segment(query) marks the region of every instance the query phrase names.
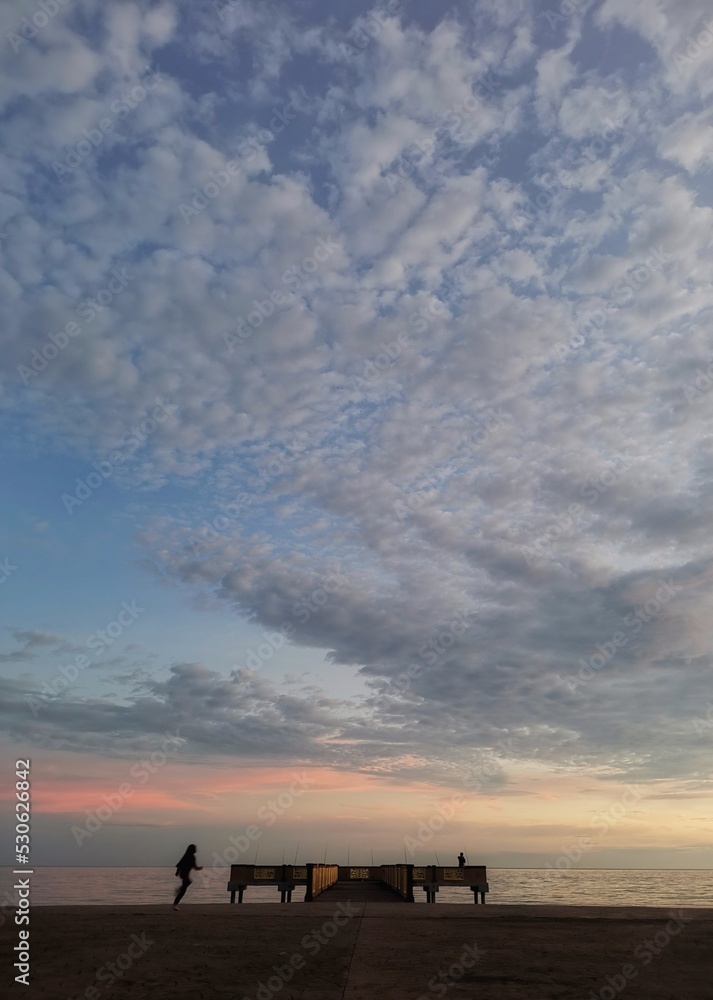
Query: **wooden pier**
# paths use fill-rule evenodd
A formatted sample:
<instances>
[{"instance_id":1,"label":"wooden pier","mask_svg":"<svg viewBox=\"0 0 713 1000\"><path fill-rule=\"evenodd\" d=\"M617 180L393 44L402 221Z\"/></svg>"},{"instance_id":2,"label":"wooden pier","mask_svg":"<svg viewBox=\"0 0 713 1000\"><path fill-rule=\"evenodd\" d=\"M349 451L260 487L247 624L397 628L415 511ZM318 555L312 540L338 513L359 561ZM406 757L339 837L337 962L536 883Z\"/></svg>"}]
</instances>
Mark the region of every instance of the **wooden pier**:
<instances>
[{"instance_id":1,"label":"wooden pier","mask_svg":"<svg viewBox=\"0 0 713 1000\"><path fill-rule=\"evenodd\" d=\"M426 902L434 903L441 886L468 888L473 893L474 903L485 903L485 896L489 889L485 866L418 866L411 864L368 866L363 867L310 863L305 865L258 865L233 864L227 888L230 893L230 903L243 902L243 894L249 886L276 886L280 894L280 902L292 902L292 894L298 887L305 887L304 902L312 902L320 895L324 901L335 900L415 902L414 890L419 888L426 893Z\"/></svg>"}]
</instances>

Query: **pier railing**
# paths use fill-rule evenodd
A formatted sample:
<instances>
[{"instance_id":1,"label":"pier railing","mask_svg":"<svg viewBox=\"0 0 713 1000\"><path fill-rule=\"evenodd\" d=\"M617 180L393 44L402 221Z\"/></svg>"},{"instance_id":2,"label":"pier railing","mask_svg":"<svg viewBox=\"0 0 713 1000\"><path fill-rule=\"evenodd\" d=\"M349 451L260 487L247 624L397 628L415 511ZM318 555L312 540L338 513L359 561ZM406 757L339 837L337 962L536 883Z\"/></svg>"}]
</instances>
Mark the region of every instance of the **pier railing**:
<instances>
[{"instance_id":1,"label":"pier railing","mask_svg":"<svg viewBox=\"0 0 713 1000\"><path fill-rule=\"evenodd\" d=\"M440 886L466 886L474 893L474 902L478 904L479 898L484 905L485 901L485 895L489 890L485 866L473 866L468 865L460 867L424 866L414 866L412 876L413 884L421 886L426 893L428 902L435 903L436 899L435 895L439 890Z\"/></svg>"},{"instance_id":2,"label":"pier railing","mask_svg":"<svg viewBox=\"0 0 713 1000\"><path fill-rule=\"evenodd\" d=\"M236 895L242 904L244 892L249 886L275 886L280 893L280 902L291 902L293 890L300 886L305 886L305 901L312 901L336 883L381 882L407 901L414 902L414 888L419 887L426 892L427 902L434 903L441 886L469 888L473 894L475 903L485 903L485 897L489 890L486 867L477 865L458 867L403 864L373 866L343 866L313 863L304 865L266 865L232 864L227 888L231 895L230 902L235 903Z\"/></svg>"},{"instance_id":3,"label":"pier railing","mask_svg":"<svg viewBox=\"0 0 713 1000\"><path fill-rule=\"evenodd\" d=\"M413 889L413 870L414 866L411 864L398 864L396 865L384 865L380 866L380 877L383 882L409 902L414 902Z\"/></svg>"},{"instance_id":4,"label":"pier railing","mask_svg":"<svg viewBox=\"0 0 713 1000\"><path fill-rule=\"evenodd\" d=\"M312 901L321 893L338 881L339 873L339 867L336 865L318 864L307 864L307 881L305 899L307 902Z\"/></svg>"},{"instance_id":5,"label":"pier railing","mask_svg":"<svg viewBox=\"0 0 713 1000\"><path fill-rule=\"evenodd\" d=\"M281 894L281 902L291 902L292 892L297 886L307 884L307 866L288 865L284 864L268 866L258 866L254 864L232 864L230 878L227 887L231 894L231 903L235 902L236 892L238 896L238 901L242 904L244 891L251 885L265 886L270 885L276 885Z\"/></svg>"}]
</instances>

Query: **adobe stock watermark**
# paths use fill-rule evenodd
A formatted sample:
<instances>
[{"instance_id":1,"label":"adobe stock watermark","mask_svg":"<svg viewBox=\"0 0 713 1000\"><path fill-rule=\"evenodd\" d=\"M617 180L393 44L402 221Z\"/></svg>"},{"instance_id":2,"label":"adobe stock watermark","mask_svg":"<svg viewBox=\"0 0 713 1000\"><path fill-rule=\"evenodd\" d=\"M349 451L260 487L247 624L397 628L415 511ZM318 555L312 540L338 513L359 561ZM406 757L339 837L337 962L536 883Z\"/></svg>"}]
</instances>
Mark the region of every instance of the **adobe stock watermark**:
<instances>
[{"instance_id":1,"label":"adobe stock watermark","mask_svg":"<svg viewBox=\"0 0 713 1000\"><path fill-rule=\"evenodd\" d=\"M451 648L458 642L460 637L472 626L473 622L467 619L475 618L477 613L475 609L468 609L455 613L450 621L439 626L435 634L421 644L418 650L418 656L428 664L432 666ZM424 667L423 663L411 663L407 669L389 681L387 688L378 696L377 701L383 701L386 696L393 694L398 696L404 694L410 689L413 682L423 673Z\"/></svg>"},{"instance_id":2,"label":"adobe stock watermark","mask_svg":"<svg viewBox=\"0 0 713 1000\"><path fill-rule=\"evenodd\" d=\"M319 238L310 255L305 256L298 264L293 265L285 271L281 277L281 282L288 290L277 288L272 289L265 298L253 300L254 309L248 313L246 319L241 316L236 317L235 332L229 331L223 334L223 339L228 349L228 355L232 354L235 349L251 338L254 333L262 327L266 319L271 318L277 309L289 308L294 304L298 290L336 250L342 250L341 244Z\"/></svg>"},{"instance_id":3,"label":"adobe stock watermark","mask_svg":"<svg viewBox=\"0 0 713 1000\"><path fill-rule=\"evenodd\" d=\"M562 157L569 165L569 169L564 170L557 166L541 175L538 180L543 190L533 196L527 196L527 205L518 207L518 213L531 222L536 220L541 212L545 211L553 205L556 195L563 190L572 191L577 190L576 178L572 171L597 162L605 151L617 138L622 132L625 119L623 115L616 119L604 118L604 126L599 135L582 148L576 144L569 145Z\"/></svg>"},{"instance_id":4,"label":"adobe stock watermark","mask_svg":"<svg viewBox=\"0 0 713 1000\"><path fill-rule=\"evenodd\" d=\"M448 467L453 463L477 457L476 447L481 445L490 434L504 426L511 416L499 407L497 411L491 407L486 411L485 418L475 432L462 440L454 453L447 462L447 467L431 476L419 481L419 488L408 493L405 497L394 502L393 508L399 521L404 521L409 515L418 511L434 498L450 475Z\"/></svg>"},{"instance_id":5,"label":"adobe stock watermark","mask_svg":"<svg viewBox=\"0 0 713 1000\"><path fill-rule=\"evenodd\" d=\"M83 332L82 322L86 325L91 323L99 314L103 312L137 275L129 273L125 266L120 269L114 268L110 272L113 276L104 288L100 289L94 296L83 300L75 311L78 320L69 321L61 331L49 333L43 346L32 350L28 365L18 365L17 372L26 387L32 378L38 377L59 354L68 346L69 342Z\"/></svg>"},{"instance_id":6,"label":"adobe stock watermark","mask_svg":"<svg viewBox=\"0 0 713 1000\"><path fill-rule=\"evenodd\" d=\"M384 372L391 368L406 348L409 342L409 336L405 333L400 333L395 340L386 343L382 341L379 345L380 351L372 358L366 359L363 363L362 376L352 376L349 381L352 388L362 389L367 384L376 382Z\"/></svg>"},{"instance_id":7,"label":"adobe stock watermark","mask_svg":"<svg viewBox=\"0 0 713 1000\"><path fill-rule=\"evenodd\" d=\"M0 563L0 585L5 583L18 569L18 566L10 562L9 557L5 557Z\"/></svg>"},{"instance_id":8,"label":"adobe stock watermark","mask_svg":"<svg viewBox=\"0 0 713 1000\"><path fill-rule=\"evenodd\" d=\"M623 114L617 118L605 117L604 127L595 138L587 142L583 147L576 143L570 144L562 154L561 159L567 166L562 167L558 161L551 168L537 178L544 190L532 199L539 209L549 207L555 199L552 193L559 189L578 190L580 185L574 172L597 162L611 144L615 142L623 133L627 115Z\"/></svg>"},{"instance_id":9,"label":"adobe stock watermark","mask_svg":"<svg viewBox=\"0 0 713 1000\"><path fill-rule=\"evenodd\" d=\"M230 11L238 10L241 4L242 0L211 0L212 7L222 21Z\"/></svg>"},{"instance_id":10,"label":"adobe stock watermark","mask_svg":"<svg viewBox=\"0 0 713 1000\"><path fill-rule=\"evenodd\" d=\"M388 0L381 9L372 11L361 19L359 24L351 29L346 42L340 43L340 48L343 54L350 58L361 54L372 45L376 38L380 35L388 20L387 15L392 15L401 9L402 4L401 0Z\"/></svg>"},{"instance_id":11,"label":"adobe stock watermark","mask_svg":"<svg viewBox=\"0 0 713 1000\"><path fill-rule=\"evenodd\" d=\"M457 810L467 803L461 793L454 793L448 801L435 806L434 810L428 818L420 820L414 836L408 835L404 836L403 841L404 847L412 857L423 847L431 841L437 833L443 830L447 823L455 817Z\"/></svg>"},{"instance_id":12,"label":"adobe stock watermark","mask_svg":"<svg viewBox=\"0 0 713 1000\"><path fill-rule=\"evenodd\" d=\"M125 974L134 964L140 958L154 945L155 941L148 939L145 931L140 934L132 933L130 937L130 942L125 951L116 956L112 961L108 961L97 968L95 975L95 984L100 983L102 988L93 984L75 997L67 1000L98 1000L103 989L107 989L122 979Z\"/></svg>"},{"instance_id":13,"label":"adobe stock watermark","mask_svg":"<svg viewBox=\"0 0 713 1000\"><path fill-rule=\"evenodd\" d=\"M649 282L653 274L660 272L666 264L673 260L673 256L668 254L661 245L651 253L644 261L628 271L626 279L618 283L601 306L587 315L566 343L560 343L555 346L552 360L561 363L585 344L587 339L602 330L608 322L609 318L634 302L636 292Z\"/></svg>"},{"instance_id":14,"label":"adobe stock watermark","mask_svg":"<svg viewBox=\"0 0 713 1000\"><path fill-rule=\"evenodd\" d=\"M660 585L654 596L623 618L628 631L617 630L608 641L596 644L596 651L586 659L581 656L578 662L578 681L567 677L566 682L572 693L581 685L591 680L606 664L611 662L622 648L626 647L633 637L639 634L644 625L652 621L679 590L672 582L658 581Z\"/></svg>"},{"instance_id":15,"label":"adobe stock watermark","mask_svg":"<svg viewBox=\"0 0 713 1000\"><path fill-rule=\"evenodd\" d=\"M619 800L608 810L594 814L589 824L592 830L599 834L599 839L605 836L613 826L620 822L630 811L633 806L645 796L645 789L640 786L626 785L626 790ZM544 867L560 874L573 868L582 858L585 854L593 850L599 845L595 837L582 835L568 847L561 848L562 854L553 862L546 862Z\"/></svg>"},{"instance_id":16,"label":"adobe stock watermark","mask_svg":"<svg viewBox=\"0 0 713 1000\"><path fill-rule=\"evenodd\" d=\"M291 446L283 445L287 455L272 456L258 473L249 477L247 483L256 491L250 494L243 492L238 494L236 500L225 503L218 501L215 506L222 512L210 520L204 519L199 534L194 533L185 543L196 555L205 543L209 544L217 540L228 529L232 522L239 523L246 512L266 490L269 483L284 473L297 459L302 452L302 445L294 440Z\"/></svg>"},{"instance_id":17,"label":"adobe stock watermark","mask_svg":"<svg viewBox=\"0 0 713 1000\"><path fill-rule=\"evenodd\" d=\"M93 469L84 478L76 477L76 487L73 494L63 493L60 498L67 512L70 516L90 498L138 448L142 447L148 439L168 417L179 408L168 400L157 399L157 403L150 415L145 417L123 435L118 448L113 450L103 459L92 462Z\"/></svg>"},{"instance_id":18,"label":"adobe stock watermark","mask_svg":"<svg viewBox=\"0 0 713 1000\"><path fill-rule=\"evenodd\" d=\"M713 384L713 360L704 371L701 367L696 369L696 378L694 384L687 384L682 387L682 391L685 399L690 404L699 402L702 396L708 392Z\"/></svg>"},{"instance_id":19,"label":"adobe stock watermark","mask_svg":"<svg viewBox=\"0 0 713 1000\"><path fill-rule=\"evenodd\" d=\"M435 149L439 140L455 136L470 118L471 120L482 107L474 95L472 94L463 101L455 103L441 116L441 122L433 129L428 137L414 142L399 155L397 166L382 174L392 193L400 186L398 178L402 180L412 177L416 172L422 160ZM472 86L484 93L479 96L491 96L500 84L493 76L489 69L483 77L476 80Z\"/></svg>"},{"instance_id":20,"label":"adobe stock watermark","mask_svg":"<svg viewBox=\"0 0 713 1000\"><path fill-rule=\"evenodd\" d=\"M252 848L262 837L266 829L270 828L317 782L303 772L295 777L287 789L274 798L269 800L257 810L257 816L262 825L249 824L241 834L229 836L228 844L221 853L213 852L211 868L216 869L228 868L242 857L252 852ZM197 877L206 884L210 884L210 877L197 872Z\"/></svg>"},{"instance_id":21,"label":"adobe stock watermark","mask_svg":"<svg viewBox=\"0 0 713 1000\"><path fill-rule=\"evenodd\" d=\"M180 202L177 208L185 224L190 225L194 217L200 215L210 203L216 199L242 172L244 163L251 163L260 152L297 117L298 113L294 106L294 101L289 101L279 109L274 106L268 128L260 128L255 136L243 141L238 152L240 159L228 160L221 169L209 171L207 180L202 186L193 188L186 200Z\"/></svg>"},{"instance_id":22,"label":"adobe stock watermark","mask_svg":"<svg viewBox=\"0 0 713 1000\"><path fill-rule=\"evenodd\" d=\"M22 46L28 44L35 39L40 31L47 26L54 17L64 8L70 4L73 0L39 0L37 8L30 17L24 16L16 30L8 32L6 37L13 50L17 54Z\"/></svg>"},{"instance_id":23,"label":"adobe stock watermark","mask_svg":"<svg viewBox=\"0 0 713 1000\"><path fill-rule=\"evenodd\" d=\"M576 523L585 509L580 503L570 503L566 512L556 515L552 523L542 531L531 545L523 547L523 553L528 565L533 565L537 558L545 557L546 550L565 535L577 533ZM587 480L580 488L580 495L592 506L631 468L632 460L627 456L620 453L615 453L614 463L611 468L604 470L597 478Z\"/></svg>"},{"instance_id":24,"label":"adobe stock watermark","mask_svg":"<svg viewBox=\"0 0 713 1000\"><path fill-rule=\"evenodd\" d=\"M307 961L303 953L305 952L311 957L315 957L338 933L357 913L349 901L345 903L338 903L331 917L324 921L318 929L313 929L300 940L300 951L296 951L284 965L273 965L274 974L257 984L254 1000L269 1000L291 981L296 972L306 967ZM246 996L242 1000L253 1000Z\"/></svg>"},{"instance_id":25,"label":"adobe stock watermark","mask_svg":"<svg viewBox=\"0 0 713 1000\"><path fill-rule=\"evenodd\" d=\"M703 23L703 30L696 35L689 35L686 40L687 44L685 50L673 52L673 61L680 77L686 76L686 69L713 45L713 18Z\"/></svg>"},{"instance_id":26,"label":"adobe stock watermark","mask_svg":"<svg viewBox=\"0 0 713 1000\"><path fill-rule=\"evenodd\" d=\"M70 174L102 145L107 135L113 132L117 122L124 119L156 89L168 78L158 72L148 73L142 77L141 82L119 98L112 101L110 108L112 115L101 118L94 127L82 130L80 139L73 145L65 145L65 157L63 161L56 160L52 161L52 168L58 181L64 184L65 177Z\"/></svg>"},{"instance_id":27,"label":"adobe stock watermark","mask_svg":"<svg viewBox=\"0 0 713 1000\"><path fill-rule=\"evenodd\" d=\"M263 631L262 636L264 641L248 651L244 666L252 670L259 670L264 663L270 659L292 639L296 633L296 626L286 621L280 625L279 630ZM242 668L242 664L233 664L233 670Z\"/></svg>"},{"instance_id":28,"label":"adobe stock watermark","mask_svg":"<svg viewBox=\"0 0 713 1000\"><path fill-rule=\"evenodd\" d=\"M41 708L45 707L67 690L71 684L75 682L82 672L91 666L91 659L86 654L78 654L72 663L60 666L54 679L43 683L42 691L38 694L25 696L34 718L37 718ZM129 602L123 601L116 618L86 637L85 644L87 648L99 656L115 642L137 619L146 609L138 606L136 600Z\"/></svg>"},{"instance_id":29,"label":"adobe stock watermark","mask_svg":"<svg viewBox=\"0 0 713 1000\"><path fill-rule=\"evenodd\" d=\"M705 716L699 717L692 720L692 725L696 735L700 736L713 728L713 701L709 701L706 707L706 711Z\"/></svg>"},{"instance_id":30,"label":"adobe stock watermark","mask_svg":"<svg viewBox=\"0 0 713 1000\"><path fill-rule=\"evenodd\" d=\"M673 939L679 935L694 918L684 916L680 909L677 913L669 910L669 919L664 928L656 932L652 938L645 939L634 948L632 958L636 961L626 963L621 967L620 972L606 977L607 983L597 991L591 990L585 1000L613 1000L627 988L629 984L638 976L639 970L637 965L645 968L667 948Z\"/></svg>"},{"instance_id":31,"label":"adobe stock watermark","mask_svg":"<svg viewBox=\"0 0 713 1000\"><path fill-rule=\"evenodd\" d=\"M475 942L471 945L466 943L457 961L450 965L447 970L439 969L438 974L430 979L427 984L429 993L441 998L445 996L449 988L462 979L466 971L473 968L481 958L488 954ZM427 994L422 994L417 1000L432 1000L432 997Z\"/></svg>"},{"instance_id":32,"label":"adobe stock watermark","mask_svg":"<svg viewBox=\"0 0 713 1000\"><path fill-rule=\"evenodd\" d=\"M335 594L348 583L348 577L342 574L330 573L318 586L307 591L293 606L292 615L303 626L309 619L328 603L330 596ZM281 624L278 631L264 631L262 634L264 641L249 650L245 662L247 668L257 670L296 635L296 626L287 620ZM232 669L242 669L242 664L234 664Z\"/></svg>"},{"instance_id":33,"label":"adobe stock watermark","mask_svg":"<svg viewBox=\"0 0 713 1000\"><path fill-rule=\"evenodd\" d=\"M459 637L472 626L473 622L467 619L477 617L477 609L468 609L456 613L448 623L440 627L436 634L420 645L418 655L430 665L435 665L439 658L445 654L457 642Z\"/></svg>"},{"instance_id":34,"label":"adobe stock watermark","mask_svg":"<svg viewBox=\"0 0 713 1000\"><path fill-rule=\"evenodd\" d=\"M500 759L494 756L490 759L462 778L462 784L467 791L478 794L486 787L489 779L495 777L501 770ZM512 757L514 752L513 743L513 738L509 736L508 740L499 740L493 751L500 750L505 757Z\"/></svg>"},{"instance_id":35,"label":"adobe stock watermark","mask_svg":"<svg viewBox=\"0 0 713 1000\"><path fill-rule=\"evenodd\" d=\"M376 382L384 373L390 369L401 356L411 342L411 337L409 333L404 332L397 335L395 339L387 343L382 341L379 346L380 350L374 356L363 361L361 375L351 375L348 380L351 388L361 390ZM448 309L442 301L433 297L425 308L420 308L412 313L407 321L409 329L415 333L421 334L427 330L432 320L448 315Z\"/></svg>"},{"instance_id":36,"label":"adobe stock watermark","mask_svg":"<svg viewBox=\"0 0 713 1000\"><path fill-rule=\"evenodd\" d=\"M558 10L548 9L545 11L538 12L537 16L546 18L550 28L552 31L558 23L565 22L577 12L583 12L591 0L561 0Z\"/></svg>"},{"instance_id":37,"label":"adobe stock watermark","mask_svg":"<svg viewBox=\"0 0 713 1000\"><path fill-rule=\"evenodd\" d=\"M93 837L125 804L134 794L137 787L143 786L167 763L171 756L176 754L185 744L186 740L180 737L180 726L175 733L166 732L160 749L153 751L132 766L129 771L129 776L136 780L123 782L111 793L102 795L102 802L93 810L85 810L86 820L82 826L72 825L70 831L78 847L83 846L84 841Z\"/></svg>"}]
</instances>

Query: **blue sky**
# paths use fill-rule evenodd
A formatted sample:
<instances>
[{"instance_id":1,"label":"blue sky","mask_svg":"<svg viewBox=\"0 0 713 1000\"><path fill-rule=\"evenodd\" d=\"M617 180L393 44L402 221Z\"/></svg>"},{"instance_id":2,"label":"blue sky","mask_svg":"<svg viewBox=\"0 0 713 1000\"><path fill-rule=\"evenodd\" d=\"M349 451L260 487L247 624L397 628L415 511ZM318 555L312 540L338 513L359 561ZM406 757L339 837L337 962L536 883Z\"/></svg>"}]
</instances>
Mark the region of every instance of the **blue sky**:
<instances>
[{"instance_id":1,"label":"blue sky","mask_svg":"<svg viewBox=\"0 0 713 1000\"><path fill-rule=\"evenodd\" d=\"M219 842L298 766L316 775L312 791L280 827L285 838L356 837L399 858L405 836L476 772L482 780L438 838L445 852L475 838L490 859L552 864L598 815L625 801L625 811L586 855L591 864L710 864L711 583L711 299L713 25L703 0L584 0L557 8L522 0L463 3L125 3L72 0L50 16L27 0L2 7L0 222L2 490L0 553L2 748L8 768L21 748L35 759L41 858L61 863L130 863L142 843L159 864L166 838ZM106 823L128 838L121 850L106 830L79 851L69 832L117 775L174 727L184 741L141 798ZM108 627L116 633L75 679L38 707L38 696ZM210 806L195 805L198 788L212 789Z\"/></svg>"}]
</instances>

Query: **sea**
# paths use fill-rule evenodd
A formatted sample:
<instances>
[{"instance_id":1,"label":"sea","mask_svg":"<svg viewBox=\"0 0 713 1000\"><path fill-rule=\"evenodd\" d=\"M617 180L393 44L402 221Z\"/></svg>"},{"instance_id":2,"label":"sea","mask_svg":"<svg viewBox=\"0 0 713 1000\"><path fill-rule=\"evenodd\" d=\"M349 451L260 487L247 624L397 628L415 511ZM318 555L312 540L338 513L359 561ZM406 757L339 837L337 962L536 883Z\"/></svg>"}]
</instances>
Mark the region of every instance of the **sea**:
<instances>
[{"instance_id":1,"label":"sea","mask_svg":"<svg viewBox=\"0 0 713 1000\"><path fill-rule=\"evenodd\" d=\"M665 870L573 869L562 871L547 869L500 869L488 867L489 903L685 907L713 907L713 870ZM30 880L32 906L71 905L126 905L169 904L179 884L171 867L34 867ZM181 905L230 902L227 888L228 870L216 867L207 867L193 874L193 881ZM441 887L436 901L474 905L472 893L465 887ZM279 902L279 893L276 887L249 887L244 893L244 903ZM8 867L0 870L0 905L9 904L15 895L11 888L17 878ZM416 887L416 903L425 903L425 893ZM299 887L293 895L293 904L301 901L302 893Z\"/></svg>"}]
</instances>

